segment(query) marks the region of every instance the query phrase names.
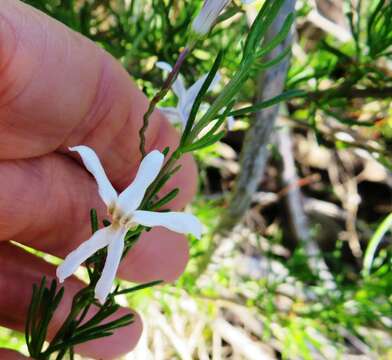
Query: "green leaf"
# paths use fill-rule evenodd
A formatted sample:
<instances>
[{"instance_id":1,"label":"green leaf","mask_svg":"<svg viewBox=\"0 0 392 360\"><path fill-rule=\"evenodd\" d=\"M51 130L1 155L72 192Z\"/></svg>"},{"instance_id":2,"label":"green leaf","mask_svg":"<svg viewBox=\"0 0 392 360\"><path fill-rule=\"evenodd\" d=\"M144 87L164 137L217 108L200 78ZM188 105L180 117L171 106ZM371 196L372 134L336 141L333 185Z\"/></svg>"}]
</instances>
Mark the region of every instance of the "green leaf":
<instances>
[{"instance_id":1,"label":"green leaf","mask_svg":"<svg viewBox=\"0 0 392 360\"><path fill-rule=\"evenodd\" d=\"M228 115L236 118L246 116L250 114L272 106L280 103L286 101L290 100L294 98L305 97L307 93L306 91L300 90L294 89L296 90L289 90L275 97L261 102L254 105L230 112Z\"/></svg>"},{"instance_id":2,"label":"green leaf","mask_svg":"<svg viewBox=\"0 0 392 360\"><path fill-rule=\"evenodd\" d=\"M197 115L199 109L203 99L215 77L218 71L223 58L223 53L224 52L220 51L217 56L211 69L198 94L193 105L185 128L182 135L180 146L185 145L189 139L188 140L188 136L191 131Z\"/></svg>"},{"instance_id":3,"label":"green leaf","mask_svg":"<svg viewBox=\"0 0 392 360\"><path fill-rule=\"evenodd\" d=\"M92 231L92 233L95 233L99 228L98 217L96 209L95 210L94 208L90 210L90 219Z\"/></svg>"},{"instance_id":4,"label":"green leaf","mask_svg":"<svg viewBox=\"0 0 392 360\"><path fill-rule=\"evenodd\" d=\"M261 57L264 56L276 48L279 44L283 42L289 33L295 18L295 14L289 14L286 19L279 32L274 38L271 42L261 48L257 53L257 57Z\"/></svg>"},{"instance_id":5,"label":"green leaf","mask_svg":"<svg viewBox=\"0 0 392 360\"><path fill-rule=\"evenodd\" d=\"M278 15L279 11L283 4L284 0L275 0L273 1L265 1L263 6L252 25L248 36L246 41L244 50L243 61L244 61L249 57L253 57L255 51L261 44L262 39L271 25Z\"/></svg>"},{"instance_id":6,"label":"green leaf","mask_svg":"<svg viewBox=\"0 0 392 360\"><path fill-rule=\"evenodd\" d=\"M170 150L170 148L168 145L167 148L166 146L162 152L162 154L166 157L168 154Z\"/></svg>"},{"instance_id":7,"label":"green leaf","mask_svg":"<svg viewBox=\"0 0 392 360\"><path fill-rule=\"evenodd\" d=\"M206 135L206 136L210 136L214 134L225 121L229 115L230 112L235 103L234 99L233 101L230 102L230 103L226 108L222 115L220 115L218 119L214 125L211 129Z\"/></svg>"},{"instance_id":8,"label":"green leaf","mask_svg":"<svg viewBox=\"0 0 392 360\"><path fill-rule=\"evenodd\" d=\"M381 223L370 240L365 253L363 264L363 275L366 276L370 275L370 272L372 265L375 253L384 236L387 232L391 230L392 226L392 213L390 213Z\"/></svg>"},{"instance_id":9,"label":"green leaf","mask_svg":"<svg viewBox=\"0 0 392 360\"><path fill-rule=\"evenodd\" d=\"M155 210L160 208L167 204L168 203L176 197L180 191L180 189L179 188L175 188L151 206L151 210Z\"/></svg>"},{"instance_id":10,"label":"green leaf","mask_svg":"<svg viewBox=\"0 0 392 360\"><path fill-rule=\"evenodd\" d=\"M154 281L147 283L139 285L126 289L124 289L112 294L112 296L116 296L124 294L128 294L133 292L141 290L158 285L164 282L161 280L157 280L159 281Z\"/></svg>"},{"instance_id":11,"label":"green leaf","mask_svg":"<svg viewBox=\"0 0 392 360\"><path fill-rule=\"evenodd\" d=\"M182 148L182 150L184 153L193 151L201 149L209 146L217 142L224 137L226 131L222 131L212 136L207 136L194 143L189 145Z\"/></svg>"},{"instance_id":12,"label":"green leaf","mask_svg":"<svg viewBox=\"0 0 392 360\"><path fill-rule=\"evenodd\" d=\"M285 49L278 55L273 59L269 61L261 63L262 64L256 64L256 68L260 71L264 71L276 65L282 61L291 51L291 47L288 47Z\"/></svg>"}]
</instances>

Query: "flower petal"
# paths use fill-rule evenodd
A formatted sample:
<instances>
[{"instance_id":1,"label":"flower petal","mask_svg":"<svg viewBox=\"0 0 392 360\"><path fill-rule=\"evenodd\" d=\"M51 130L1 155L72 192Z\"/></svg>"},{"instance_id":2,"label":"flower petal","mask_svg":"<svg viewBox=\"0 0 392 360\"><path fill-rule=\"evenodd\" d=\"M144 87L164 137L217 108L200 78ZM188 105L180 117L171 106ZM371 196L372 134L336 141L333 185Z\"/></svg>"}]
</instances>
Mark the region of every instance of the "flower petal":
<instances>
[{"instance_id":1,"label":"flower petal","mask_svg":"<svg viewBox=\"0 0 392 360\"><path fill-rule=\"evenodd\" d=\"M174 82L173 81L172 87L173 91L178 98L181 99L186 95L186 91L184 82L180 74L179 74ZM166 62L160 61L156 63L157 67L169 73L173 70L172 66Z\"/></svg>"},{"instance_id":2,"label":"flower petal","mask_svg":"<svg viewBox=\"0 0 392 360\"><path fill-rule=\"evenodd\" d=\"M235 120L233 116L228 116L226 120L227 125L227 129L230 131L232 131L234 128L235 124Z\"/></svg>"},{"instance_id":3,"label":"flower petal","mask_svg":"<svg viewBox=\"0 0 392 360\"><path fill-rule=\"evenodd\" d=\"M170 73L173 70L172 66L168 63L163 61L159 61L157 62L156 62L155 66L161 69L162 70L163 70Z\"/></svg>"},{"instance_id":4,"label":"flower petal","mask_svg":"<svg viewBox=\"0 0 392 360\"><path fill-rule=\"evenodd\" d=\"M118 205L121 210L126 213L132 212L138 208L144 197L146 191L150 184L155 180L159 173L164 161L164 155L156 149L145 156L140 165L134 181L120 194L118 201Z\"/></svg>"},{"instance_id":5,"label":"flower petal","mask_svg":"<svg viewBox=\"0 0 392 360\"><path fill-rule=\"evenodd\" d=\"M187 102L191 104L192 107L195 101L198 94L208 75L209 74L205 74L194 83L187 91ZM212 91L217 85L221 79L220 73L216 73L216 74L210 85L208 89L208 91Z\"/></svg>"},{"instance_id":6,"label":"flower petal","mask_svg":"<svg viewBox=\"0 0 392 360\"><path fill-rule=\"evenodd\" d=\"M111 239L108 247L107 256L103 270L101 276L96 285L95 290L95 298L98 299L101 304L104 304L109 293L110 293L121 260L124 247L124 240L127 230L126 228L121 227L114 233Z\"/></svg>"},{"instance_id":7,"label":"flower petal","mask_svg":"<svg viewBox=\"0 0 392 360\"><path fill-rule=\"evenodd\" d=\"M197 17L194 20L192 24L192 28L194 32L200 35L206 35L210 30L213 24L217 19L219 14L223 9L231 0L205 0L205 1L201 10Z\"/></svg>"},{"instance_id":8,"label":"flower petal","mask_svg":"<svg viewBox=\"0 0 392 360\"><path fill-rule=\"evenodd\" d=\"M61 283L75 272L79 266L83 264L86 260L96 252L102 248L108 245L110 238L110 233L111 228L107 227L99 230L93 234L91 238L84 242L76 249L70 253L68 255L60 266L57 267L56 274L60 282Z\"/></svg>"},{"instance_id":9,"label":"flower petal","mask_svg":"<svg viewBox=\"0 0 392 360\"><path fill-rule=\"evenodd\" d=\"M70 147L69 150L78 152L86 168L94 177L98 185L98 191L101 198L106 205L108 207L114 203L117 199L117 193L113 187L108 179L100 161L97 155L94 150L86 146L80 146Z\"/></svg>"},{"instance_id":10,"label":"flower petal","mask_svg":"<svg viewBox=\"0 0 392 360\"><path fill-rule=\"evenodd\" d=\"M205 74L194 83L187 91L187 93L184 101L180 102L179 105L187 115L187 121L188 119L194 103L199 92L208 75L209 74ZM221 79L221 76L217 73L211 83L208 90L209 91L213 90Z\"/></svg>"},{"instance_id":11,"label":"flower petal","mask_svg":"<svg viewBox=\"0 0 392 360\"><path fill-rule=\"evenodd\" d=\"M179 123L181 124L183 130L184 130L187 124L189 117L191 109L184 107L179 107L178 110L180 121Z\"/></svg>"},{"instance_id":12,"label":"flower petal","mask_svg":"<svg viewBox=\"0 0 392 360\"><path fill-rule=\"evenodd\" d=\"M202 225L198 219L194 215L181 212L157 212L143 211L139 210L134 212L132 220L137 223L148 227L161 226L178 233L188 234L189 233L199 239L201 237L202 229Z\"/></svg>"},{"instance_id":13,"label":"flower petal","mask_svg":"<svg viewBox=\"0 0 392 360\"><path fill-rule=\"evenodd\" d=\"M176 107L159 107L159 109L168 119L170 123L175 124L180 124L182 123L181 119L181 115Z\"/></svg>"}]
</instances>

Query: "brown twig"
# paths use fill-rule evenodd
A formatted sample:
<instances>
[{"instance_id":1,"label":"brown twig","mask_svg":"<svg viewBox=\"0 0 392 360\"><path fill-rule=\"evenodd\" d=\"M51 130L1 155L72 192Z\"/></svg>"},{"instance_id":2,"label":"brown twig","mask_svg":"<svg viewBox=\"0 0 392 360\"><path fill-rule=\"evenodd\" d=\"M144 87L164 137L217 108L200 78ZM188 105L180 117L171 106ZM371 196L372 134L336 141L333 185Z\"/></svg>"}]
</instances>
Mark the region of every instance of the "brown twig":
<instances>
[{"instance_id":1,"label":"brown twig","mask_svg":"<svg viewBox=\"0 0 392 360\"><path fill-rule=\"evenodd\" d=\"M146 154L145 147L145 133L148 127L149 120L157 105L159 101L163 99L166 94L167 94L178 75L181 67L186 57L190 53L190 48L187 47L182 51L177 60L172 70L165 81L161 89L153 98L150 102L147 110L143 117L143 125L139 131L140 143L140 151L143 158Z\"/></svg>"}]
</instances>

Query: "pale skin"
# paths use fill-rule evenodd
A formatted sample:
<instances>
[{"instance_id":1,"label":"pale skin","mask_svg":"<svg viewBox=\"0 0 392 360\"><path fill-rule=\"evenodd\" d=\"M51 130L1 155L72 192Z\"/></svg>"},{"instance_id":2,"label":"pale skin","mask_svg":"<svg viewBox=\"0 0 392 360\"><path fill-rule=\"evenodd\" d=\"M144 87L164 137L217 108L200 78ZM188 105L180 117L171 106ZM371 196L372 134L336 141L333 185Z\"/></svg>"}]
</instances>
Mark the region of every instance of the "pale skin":
<instances>
[{"instance_id":1,"label":"pale skin","mask_svg":"<svg viewBox=\"0 0 392 360\"><path fill-rule=\"evenodd\" d=\"M1 0L0 17L0 325L19 330L23 329L33 282L39 282L43 275L54 279L56 268L13 245L8 240L13 240L58 256L63 257L90 236L89 209L96 208L102 218L107 210L98 195L95 181L85 169L75 154L70 154L67 147L83 144L95 149L102 161L109 178L119 192L131 182L140 161L138 133L148 102L144 95L137 89L119 63L88 40L47 16L16 0ZM189 257L186 237L157 227L143 237L123 262L119 274L121 278L137 282L158 280L173 281L183 272ZM137 314L135 323L117 332L113 337L84 344L76 350L86 356L103 359L112 359L132 349L140 337L142 324ZM190 201L196 190L196 165L189 156L180 160L184 168L166 185L166 191L178 186L181 190L179 195L169 206L174 210L179 210ZM157 111L153 116L147 134L147 150L157 149L162 150L167 146L174 148L178 141L178 134ZM50 330L51 336L60 325L68 309L73 295L82 285L75 277L65 282L66 296ZM0 349L0 358L4 360L22 359L20 354ZM121 315L131 310L122 309Z\"/></svg>"}]
</instances>

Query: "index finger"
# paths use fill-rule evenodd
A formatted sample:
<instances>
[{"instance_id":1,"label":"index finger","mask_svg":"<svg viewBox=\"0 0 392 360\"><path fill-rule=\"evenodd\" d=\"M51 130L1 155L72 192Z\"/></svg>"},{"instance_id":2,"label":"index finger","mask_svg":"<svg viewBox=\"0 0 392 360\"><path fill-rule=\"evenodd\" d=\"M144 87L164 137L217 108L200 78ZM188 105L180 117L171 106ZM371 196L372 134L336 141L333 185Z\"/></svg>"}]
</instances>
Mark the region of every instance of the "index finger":
<instances>
[{"instance_id":1,"label":"index finger","mask_svg":"<svg viewBox=\"0 0 392 360\"><path fill-rule=\"evenodd\" d=\"M89 145L95 149L101 158L109 177L121 191L133 177L135 168L140 160L138 132L142 124L142 117L148 106L148 101L144 95L131 81L128 74L117 61L90 41L40 12L18 1L12 0L2 0L0 11L0 160L29 158L43 155L53 151L64 152L66 147L80 144ZM157 111L152 115L147 133L147 149L170 147L176 146L178 137L161 113ZM184 163L188 175L194 165L189 157Z\"/></svg>"}]
</instances>

